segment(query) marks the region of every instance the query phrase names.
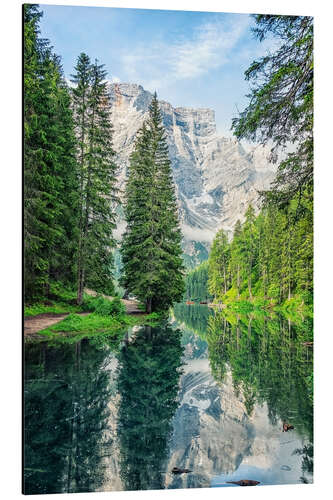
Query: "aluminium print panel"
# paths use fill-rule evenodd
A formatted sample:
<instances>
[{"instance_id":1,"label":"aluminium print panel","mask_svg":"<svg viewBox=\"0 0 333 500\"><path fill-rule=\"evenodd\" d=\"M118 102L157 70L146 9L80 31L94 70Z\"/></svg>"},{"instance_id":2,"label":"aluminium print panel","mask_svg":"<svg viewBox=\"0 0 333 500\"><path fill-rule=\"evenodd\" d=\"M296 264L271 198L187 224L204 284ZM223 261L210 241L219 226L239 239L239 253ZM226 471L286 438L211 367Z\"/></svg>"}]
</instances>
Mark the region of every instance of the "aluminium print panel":
<instances>
[{"instance_id":1,"label":"aluminium print panel","mask_svg":"<svg viewBox=\"0 0 333 500\"><path fill-rule=\"evenodd\" d=\"M23 494L35 494L255 486L313 483L313 17L293 16L24 4L23 9L24 49L24 412Z\"/></svg>"}]
</instances>

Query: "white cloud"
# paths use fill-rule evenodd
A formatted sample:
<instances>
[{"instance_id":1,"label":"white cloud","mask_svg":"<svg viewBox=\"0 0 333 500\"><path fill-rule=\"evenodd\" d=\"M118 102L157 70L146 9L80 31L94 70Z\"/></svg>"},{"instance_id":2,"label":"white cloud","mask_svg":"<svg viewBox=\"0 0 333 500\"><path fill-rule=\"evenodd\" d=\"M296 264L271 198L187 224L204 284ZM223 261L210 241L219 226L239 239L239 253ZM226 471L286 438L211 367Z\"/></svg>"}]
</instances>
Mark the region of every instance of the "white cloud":
<instances>
[{"instance_id":1,"label":"white cloud","mask_svg":"<svg viewBox=\"0 0 333 500\"><path fill-rule=\"evenodd\" d=\"M147 88L151 90L159 89L177 81L196 78L204 75L211 70L221 67L230 60L230 53L251 23L249 16L241 15L232 20L218 21L203 24L194 30L191 39L177 39L172 43L160 42L150 46L144 45L138 45L131 53L122 55L122 63L129 81L136 81L142 84Z\"/></svg>"},{"instance_id":2,"label":"white cloud","mask_svg":"<svg viewBox=\"0 0 333 500\"><path fill-rule=\"evenodd\" d=\"M65 81L69 88L74 88L75 86L75 85L69 78L65 77Z\"/></svg>"},{"instance_id":3,"label":"white cloud","mask_svg":"<svg viewBox=\"0 0 333 500\"><path fill-rule=\"evenodd\" d=\"M119 77L115 76L112 77L112 78L107 81L112 84L113 83L120 83L120 81L121 81Z\"/></svg>"}]
</instances>

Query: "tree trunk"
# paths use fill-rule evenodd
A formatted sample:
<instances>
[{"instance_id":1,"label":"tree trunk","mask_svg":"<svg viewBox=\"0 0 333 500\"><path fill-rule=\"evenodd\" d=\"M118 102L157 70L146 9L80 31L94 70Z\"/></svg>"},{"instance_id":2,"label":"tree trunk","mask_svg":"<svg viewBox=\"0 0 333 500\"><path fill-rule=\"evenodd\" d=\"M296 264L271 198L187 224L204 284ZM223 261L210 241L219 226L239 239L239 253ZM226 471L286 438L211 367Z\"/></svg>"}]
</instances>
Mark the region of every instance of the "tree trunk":
<instances>
[{"instance_id":1,"label":"tree trunk","mask_svg":"<svg viewBox=\"0 0 333 500\"><path fill-rule=\"evenodd\" d=\"M223 268L224 274L224 291L225 295L227 293L227 289L226 276L226 269L224 264Z\"/></svg>"},{"instance_id":2,"label":"tree trunk","mask_svg":"<svg viewBox=\"0 0 333 500\"><path fill-rule=\"evenodd\" d=\"M248 283L249 297L251 301L252 299L252 282L251 278L252 268L252 258L250 261L249 270Z\"/></svg>"},{"instance_id":3,"label":"tree trunk","mask_svg":"<svg viewBox=\"0 0 333 500\"><path fill-rule=\"evenodd\" d=\"M80 305L82 304L83 300L84 282L84 270L80 267L78 275L78 285L77 300L77 304Z\"/></svg>"},{"instance_id":4,"label":"tree trunk","mask_svg":"<svg viewBox=\"0 0 333 500\"><path fill-rule=\"evenodd\" d=\"M240 273L239 264L237 267L237 286L238 300L240 296Z\"/></svg>"},{"instance_id":5,"label":"tree trunk","mask_svg":"<svg viewBox=\"0 0 333 500\"><path fill-rule=\"evenodd\" d=\"M152 311L152 298L148 298L147 300L146 298L146 311L149 315Z\"/></svg>"}]
</instances>

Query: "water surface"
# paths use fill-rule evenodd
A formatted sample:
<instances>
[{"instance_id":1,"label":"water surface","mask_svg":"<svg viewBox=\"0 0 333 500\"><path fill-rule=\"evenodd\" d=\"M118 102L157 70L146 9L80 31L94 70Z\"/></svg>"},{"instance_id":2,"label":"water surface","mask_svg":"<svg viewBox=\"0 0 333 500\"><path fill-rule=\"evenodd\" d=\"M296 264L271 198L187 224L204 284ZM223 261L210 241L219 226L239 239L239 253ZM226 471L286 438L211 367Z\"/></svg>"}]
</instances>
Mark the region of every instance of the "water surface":
<instances>
[{"instance_id":1,"label":"water surface","mask_svg":"<svg viewBox=\"0 0 333 500\"><path fill-rule=\"evenodd\" d=\"M178 304L168 321L156 327L143 326L129 329L121 343L83 340L74 344L50 345L44 342L27 345L25 349L25 492L29 494L71 492L209 487L237 487L226 482L247 479L259 480L261 485L312 482L312 348L305 343L311 338L312 323L305 320L296 324L281 317L229 316L203 306ZM170 471L175 467L191 469L189 474L175 475ZM282 432L283 421L294 426L293 430Z\"/></svg>"}]
</instances>

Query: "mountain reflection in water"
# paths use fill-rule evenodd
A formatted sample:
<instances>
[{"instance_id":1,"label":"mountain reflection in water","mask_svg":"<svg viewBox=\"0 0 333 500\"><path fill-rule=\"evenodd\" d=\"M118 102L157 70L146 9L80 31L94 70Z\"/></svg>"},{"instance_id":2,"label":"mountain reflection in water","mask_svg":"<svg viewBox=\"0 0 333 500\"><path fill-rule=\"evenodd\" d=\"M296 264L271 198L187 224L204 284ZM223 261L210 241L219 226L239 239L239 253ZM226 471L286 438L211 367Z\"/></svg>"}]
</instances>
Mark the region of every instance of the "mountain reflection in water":
<instances>
[{"instance_id":1,"label":"mountain reflection in water","mask_svg":"<svg viewBox=\"0 0 333 500\"><path fill-rule=\"evenodd\" d=\"M84 339L76 344L50 345L44 342L26 345L25 395L25 492L29 494L42 493L235 486L226 482L247 479L260 480L260 485L312 482L312 348L303 344L312 337L312 325L310 321L295 324L279 316L269 318L265 316L231 317L202 305L175 305L169 321L155 327L136 327L130 329L120 344L104 341L99 344ZM175 475L171 473L173 467L190 469L192 473ZM283 421L293 425L295 429L282 433Z\"/></svg>"}]
</instances>

